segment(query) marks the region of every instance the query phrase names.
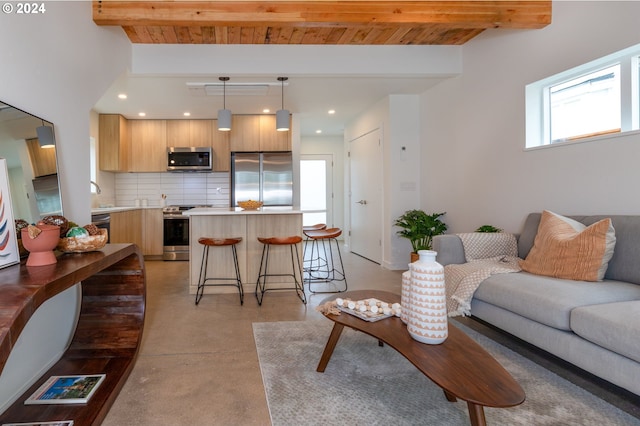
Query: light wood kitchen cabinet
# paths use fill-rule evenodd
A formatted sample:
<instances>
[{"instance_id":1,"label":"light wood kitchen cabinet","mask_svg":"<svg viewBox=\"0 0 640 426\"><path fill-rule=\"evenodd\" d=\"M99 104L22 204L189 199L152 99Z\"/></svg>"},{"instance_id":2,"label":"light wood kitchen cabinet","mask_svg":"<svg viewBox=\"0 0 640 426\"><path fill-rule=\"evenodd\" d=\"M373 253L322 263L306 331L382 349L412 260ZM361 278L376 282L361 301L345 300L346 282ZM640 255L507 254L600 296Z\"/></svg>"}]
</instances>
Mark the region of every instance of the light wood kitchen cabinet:
<instances>
[{"instance_id":1,"label":"light wood kitchen cabinet","mask_svg":"<svg viewBox=\"0 0 640 426\"><path fill-rule=\"evenodd\" d=\"M213 120L189 120L190 124L190 136L191 146L198 147L207 147L211 146L212 137L213 129Z\"/></svg>"},{"instance_id":2,"label":"light wood kitchen cabinet","mask_svg":"<svg viewBox=\"0 0 640 426\"><path fill-rule=\"evenodd\" d=\"M27 148L35 177L43 176L57 173L56 160L56 151L55 147L47 148L42 148L41 149L38 138L26 139Z\"/></svg>"},{"instance_id":3,"label":"light wood kitchen cabinet","mask_svg":"<svg viewBox=\"0 0 640 426\"><path fill-rule=\"evenodd\" d=\"M166 120L166 130L167 134L166 141L166 147L208 147L212 146L212 137L214 120Z\"/></svg>"},{"instance_id":4,"label":"light wood kitchen cabinet","mask_svg":"<svg viewBox=\"0 0 640 426\"><path fill-rule=\"evenodd\" d=\"M260 115L233 115L232 120L232 125L230 133L230 151L247 152L260 151Z\"/></svg>"},{"instance_id":5,"label":"light wood kitchen cabinet","mask_svg":"<svg viewBox=\"0 0 640 426\"><path fill-rule=\"evenodd\" d=\"M193 146L190 142L190 120L166 120L166 147L188 147Z\"/></svg>"},{"instance_id":6,"label":"light wood kitchen cabinet","mask_svg":"<svg viewBox=\"0 0 640 426\"><path fill-rule=\"evenodd\" d=\"M275 115L234 115L232 121L232 128L230 134L230 151L236 152L279 151L291 151L291 131L281 132L276 131L276 120Z\"/></svg>"},{"instance_id":7,"label":"light wood kitchen cabinet","mask_svg":"<svg viewBox=\"0 0 640 426\"><path fill-rule=\"evenodd\" d=\"M139 248L143 247L142 209L136 209L127 211L111 212L110 215L110 243L135 243Z\"/></svg>"},{"instance_id":8,"label":"light wood kitchen cabinet","mask_svg":"<svg viewBox=\"0 0 640 426\"><path fill-rule=\"evenodd\" d=\"M276 131L276 115L260 115L260 151L291 151L291 131Z\"/></svg>"},{"instance_id":9,"label":"light wood kitchen cabinet","mask_svg":"<svg viewBox=\"0 0 640 426\"><path fill-rule=\"evenodd\" d=\"M122 116L118 114L100 114L99 119L99 168L104 171L121 172L127 172L129 167L129 136L128 121Z\"/></svg>"},{"instance_id":10,"label":"light wood kitchen cabinet","mask_svg":"<svg viewBox=\"0 0 640 426\"><path fill-rule=\"evenodd\" d=\"M163 252L163 214L161 208L151 208L142 210L143 224L142 249L144 256L162 256Z\"/></svg>"},{"instance_id":11,"label":"light wood kitchen cabinet","mask_svg":"<svg viewBox=\"0 0 640 426\"><path fill-rule=\"evenodd\" d=\"M167 168L166 161L166 140L167 136L166 127L166 120L130 120L129 124L131 137L130 142L131 147L130 152L130 164L129 171L134 172L166 172Z\"/></svg>"},{"instance_id":12,"label":"light wood kitchen cabinet","mask_svg":"<svg viewBox=\"0 0 640 426\"><path fill-rule=\"evenodd\" d=\"M212 126L213 130L211 144L213 152L213 172L228 172L230 169L230 132L217 130L217 120L213 120Z\"/></svg>"}]
</instances>

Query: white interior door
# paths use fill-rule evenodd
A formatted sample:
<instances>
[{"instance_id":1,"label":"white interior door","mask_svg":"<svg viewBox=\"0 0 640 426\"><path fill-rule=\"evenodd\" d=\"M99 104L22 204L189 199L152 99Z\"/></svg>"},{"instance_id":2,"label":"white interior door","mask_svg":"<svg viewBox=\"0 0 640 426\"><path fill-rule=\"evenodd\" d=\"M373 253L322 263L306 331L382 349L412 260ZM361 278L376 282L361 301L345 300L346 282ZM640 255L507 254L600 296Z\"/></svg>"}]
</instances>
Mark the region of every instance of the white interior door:
<instances>
[{"instance_id":1,"label":"white interior door","mask_svg":"<svg viewBox=\"0 0 640 426\"><path fill-rule=\"evenodd\" d=\"M327 224L328 228L333 226L333 182L332 177L333 173L333 158L331 154L306 154L300 156L300 206L303 213L303 226L308 226L321 223Z\"/></svg>"},{"instance_id":2,"label":"white interior door","mask_svg":"<svg viewBox=\"0 0 640 426\"><path fill-rule=\"evenodd\" d=\"M354 253L380 264L382 257L382 153L380 130L376 129L351 141L350 148L350 250Z\"/></svg>"}]
</instances>

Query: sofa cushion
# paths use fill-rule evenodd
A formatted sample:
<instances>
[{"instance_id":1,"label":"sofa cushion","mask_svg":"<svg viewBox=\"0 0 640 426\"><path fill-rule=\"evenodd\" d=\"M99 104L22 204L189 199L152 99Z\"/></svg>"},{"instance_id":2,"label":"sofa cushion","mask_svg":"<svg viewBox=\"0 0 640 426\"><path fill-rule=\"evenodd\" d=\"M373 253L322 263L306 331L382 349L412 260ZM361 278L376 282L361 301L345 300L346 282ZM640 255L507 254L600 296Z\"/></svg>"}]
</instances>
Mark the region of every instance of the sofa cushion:
<instances>
[{"instance_id":1,"label":"sofa cushion","mask_svg":"<svg viewBox=\"0 0 640 426\"><path fill-rule=\"evenodd\" d=\"M640 255L640 216L626 215L615 215L607 216L599 215L597 216L589 216L578 219L578 220L588 226L606 217L610 217L616 232L617 241L614 254L609 263L607 271L605 275L605 279L631 282L640 284Z\"/></svg>"},{"instance_id":2,"label":"sofa cushion","mask_svg":"<svg viewBox=\"0 0 640 426\"><path fill-rule=\"evenodd\" d=\"M640 322L640 301L628 301L624 302L611 303L580 307L573 310L571 314L571 327L574 332L583 338L605 348L634 360L640 363L640 339L638 339L638 326Z\"/></svg>"},{"instance_id":3,"label":"sofa cushion","mask_svg":"<svg viewBox=\"0 0 640 426\"><path fill-rule=\"evenodd\" d=\"M462 242L466 261L469 262L474 260L485 259L501 256L508 256L517 257L518 253L516 235L504 232L474 232L472 233L457 233Z\"/></svg>"},{"instance_id":4,"label":"sofa cushion","mask_svg":"<svg viewBox=\"0 0 640 426\"><path fill-rule=\"evenodd\" d=\"M533 246L538 227L540 222L541 214L540 212L534 212L536 213L531 213L526 217L525 222L521 231L518 238L518 257L525 259Z\"/></svg>"},{"instance_id":5,"label":"sofa cushion","mask_svg":"<svg viewBox=\"0 0 640 426\"><path fill-rule=\"evenodd\" d=\"M536 275L525 272L496 274L483 281L474 294L474 298L492 304L548 326L563 330L571 330L570 315L572 310L577 307L605 303L618 302L632 300L640 300L640 285L616 281L589 282L583 281L566 280Z\"/></svg>"},{"instance_id":6,"label":"sofa cushion","mask_svg":"<svg viewBox=\"0 0 640 426\"><path fill-rule=\"evenodd\" d=\"M608 263L612 256L616 241L615 232L611 223L611 219L607 218L593 224L588 227L581 223L548 211L543 211L533 247L528 254L525 260L521 262L522 269L535 274L567 279L590 281L601 281L604 277Z\"/></svg>"},{"instance_id":7,"label":"sofa cushion","mask_svg":"<svg viewBox=\"0 0 640 426\"><path fill-rule=\"evenodd\" d=\"M570 217L588 226L605 218L610 218L616 231L616 247L605 274L605 279L630 282L640 284L640 263L636 260L640 258L640 215L601 215L583 216L571 215ZM541 216L541 212L529 213L526 219L518 240L518 254L522 259L526 258L534 242Z\"/></svg>"}]
</instances>

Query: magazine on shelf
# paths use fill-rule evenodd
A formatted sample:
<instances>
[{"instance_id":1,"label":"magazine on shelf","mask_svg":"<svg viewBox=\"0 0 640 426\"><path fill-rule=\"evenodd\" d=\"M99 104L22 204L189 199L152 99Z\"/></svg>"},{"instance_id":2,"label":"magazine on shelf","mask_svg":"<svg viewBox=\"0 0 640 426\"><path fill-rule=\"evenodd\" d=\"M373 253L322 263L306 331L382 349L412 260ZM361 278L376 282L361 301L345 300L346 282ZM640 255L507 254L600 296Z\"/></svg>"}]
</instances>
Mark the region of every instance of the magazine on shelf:
<instances>
[{"instance_id":1,"label":"magazine on shelf","mask_svg":"<svg viewBox=\"0 0 640 426\"><path fill-rule=\"evenodd\" d=\"M25 404L73 404L86 403L91 397L101 383L105 379L105 374L96 374L94 375L80 375L58 376L52 376L35 392L25 401Z\"/></svg>"},{"instance_id":2,"label":"magazine on shelf","mask_svg":"<svg viewBox=\"0 0 640 426\"><path fill-rule=\"evenodd\" d=\"M73 420L65 420L63 421L54 421L38 422L16 423L7 423L1 425L3 426L73 426Z\"/></svg>"}]
</instances>

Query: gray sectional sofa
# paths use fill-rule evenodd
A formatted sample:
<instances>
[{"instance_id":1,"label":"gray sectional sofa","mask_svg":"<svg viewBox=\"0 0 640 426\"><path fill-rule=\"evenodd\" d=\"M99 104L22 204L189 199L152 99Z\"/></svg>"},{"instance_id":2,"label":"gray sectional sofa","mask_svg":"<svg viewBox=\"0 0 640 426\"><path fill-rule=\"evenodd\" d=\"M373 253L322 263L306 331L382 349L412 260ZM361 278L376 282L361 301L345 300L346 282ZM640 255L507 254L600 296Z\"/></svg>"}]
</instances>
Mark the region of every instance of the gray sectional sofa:
<instances>
[{"instance_id":1,"label":"gray sectional sofa","mask_svg":"<svg viewBox=\"0 0 640 426\"><path fill-rule=\"evenodd\" d=\"M616 385L640 395L640 216L570 216L570 217L588 226L606 217L610 217L616 233L616 244L603 281L599 282L576 281L546 277L525 272L492 275L482 282L474 294L471 304L472 315ZM434 250L438 252L437 260L443 265L465 263L463 243L455 234L434 237ZM523 230L518 237L518 256L524 260L532 247L540 220L540 213L532 213L526 218Z\"/></svg>"}]
</instances>

